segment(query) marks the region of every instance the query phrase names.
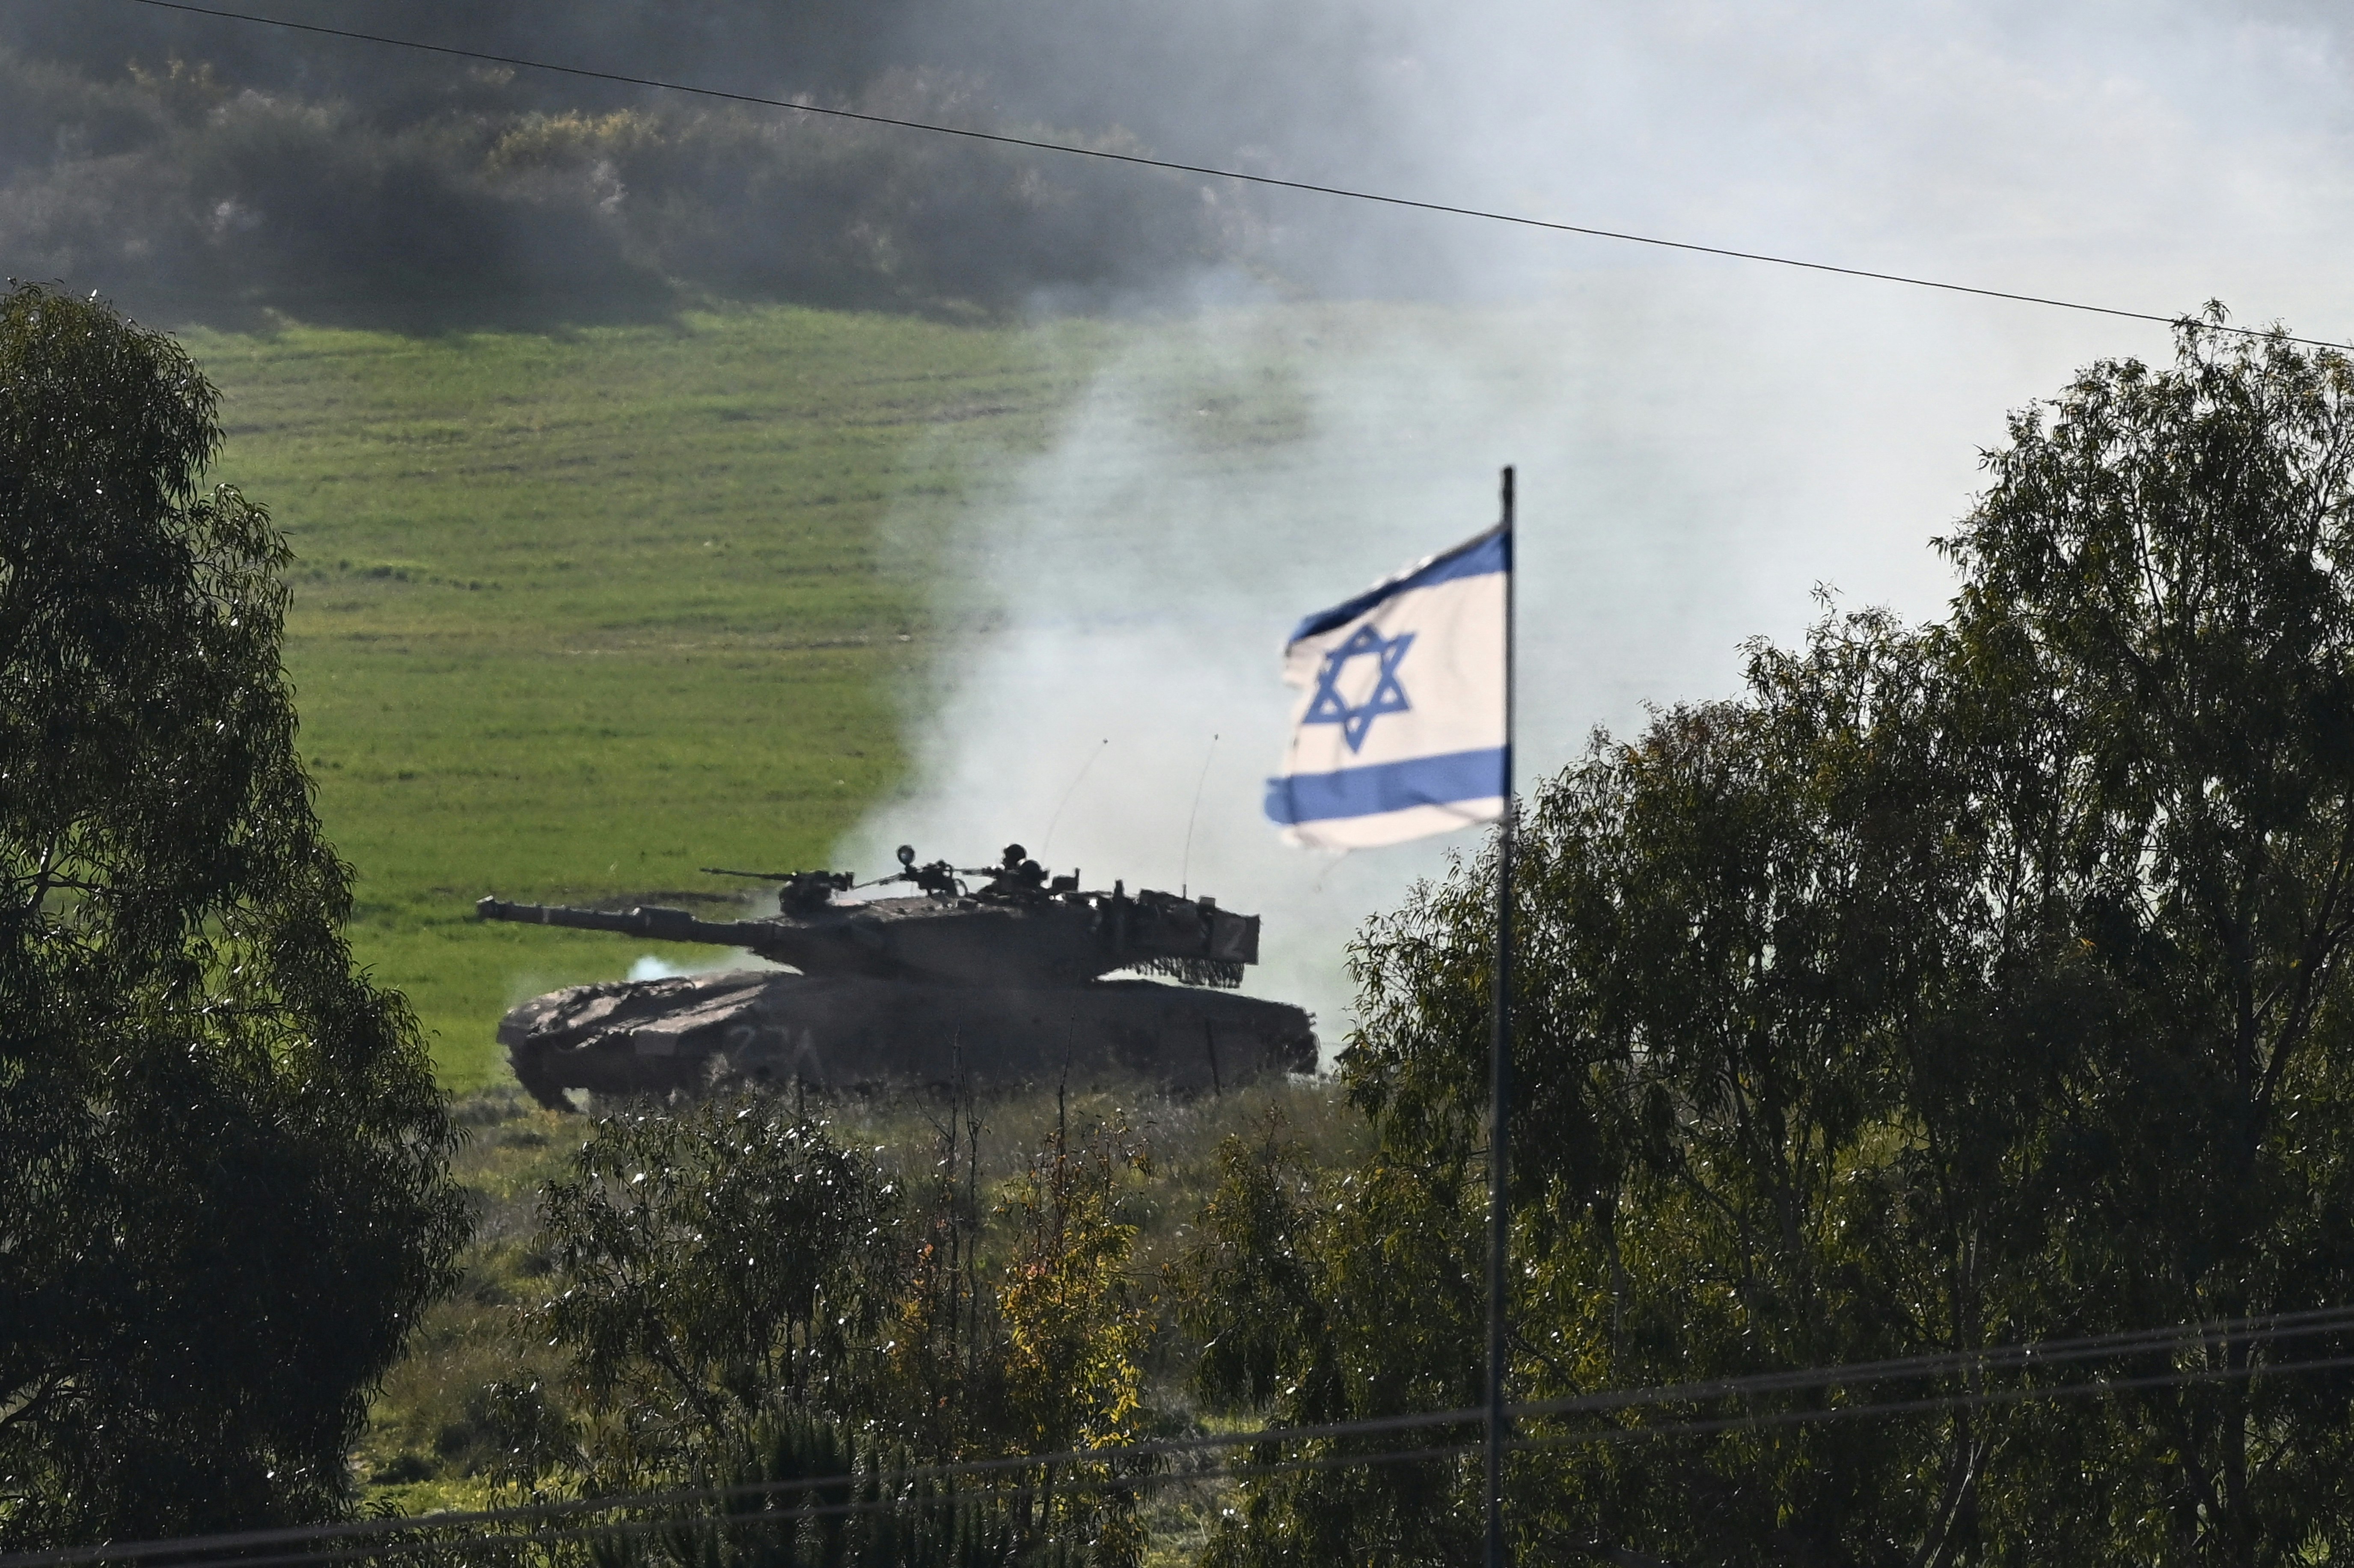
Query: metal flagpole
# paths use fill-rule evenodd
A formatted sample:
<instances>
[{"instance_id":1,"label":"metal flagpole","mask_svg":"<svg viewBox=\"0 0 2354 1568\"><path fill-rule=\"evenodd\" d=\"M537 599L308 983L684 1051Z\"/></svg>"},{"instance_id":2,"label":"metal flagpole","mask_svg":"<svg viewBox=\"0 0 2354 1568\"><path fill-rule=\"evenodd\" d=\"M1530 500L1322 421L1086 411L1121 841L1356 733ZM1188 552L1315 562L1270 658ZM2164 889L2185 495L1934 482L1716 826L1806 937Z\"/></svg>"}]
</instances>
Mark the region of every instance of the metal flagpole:
<instances>
[{"instance_id":1,"label":"metal flagpole","mask_svg":"<svg viewBox=\"0 0 2354 1568\"><path fill-rule=\"evenodd\" d=\"M1514 599L1517 565L1514 545L1514 469L1507 465L1501 474L1501 531L1505 563L1503 810L1499 827L1495 972L1491 1025L1490 1200L1489 1247L1486 1453L1486 1562L1489 1568L1505 1568L1507 1558L1503 1534L1502 1470L1505 1436L1506 1283L1509 1233L1507 1182L1512 942L1511 891L1515 833L1513 727Z\"/></svg>"}]
</instances>

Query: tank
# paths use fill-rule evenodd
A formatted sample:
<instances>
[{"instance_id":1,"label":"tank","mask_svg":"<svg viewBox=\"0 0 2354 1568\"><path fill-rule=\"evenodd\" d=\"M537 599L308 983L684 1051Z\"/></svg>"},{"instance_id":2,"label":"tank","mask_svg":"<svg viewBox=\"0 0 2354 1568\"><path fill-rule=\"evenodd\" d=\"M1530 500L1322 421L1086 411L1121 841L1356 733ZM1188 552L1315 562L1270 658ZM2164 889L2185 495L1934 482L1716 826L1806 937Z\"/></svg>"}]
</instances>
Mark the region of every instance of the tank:
<instances>
[{"instance_id":1,"label":"tank","mask_svg":"<svg viewBox=\"0 0 2354 1568\"><path fill-rule=\"evenodd\" d=\"M864 885L835 870L772 873L703 868L779 885L777 914L721 921L660 906L612 911L480 900L478 916L743 949L795 971L748 970L575 986L525 1002L505 1015L497 1031L520 1084L546 1107L574 1110L573 1090L608 1096L663 1095L740 1083L843 1087L1158 1079L1174 1091L1215 1093L1270 1074L1313 1072L1318 1052L1310 1015L1296 1006L1234 994L1258 953L1259 918L1220 908L1214 900L1140 889L1083 890L1079 873L1052 877L1016 842L984 870L918 862L911 845L898 848L899 871Z\"/></svg>"}]
</instances>

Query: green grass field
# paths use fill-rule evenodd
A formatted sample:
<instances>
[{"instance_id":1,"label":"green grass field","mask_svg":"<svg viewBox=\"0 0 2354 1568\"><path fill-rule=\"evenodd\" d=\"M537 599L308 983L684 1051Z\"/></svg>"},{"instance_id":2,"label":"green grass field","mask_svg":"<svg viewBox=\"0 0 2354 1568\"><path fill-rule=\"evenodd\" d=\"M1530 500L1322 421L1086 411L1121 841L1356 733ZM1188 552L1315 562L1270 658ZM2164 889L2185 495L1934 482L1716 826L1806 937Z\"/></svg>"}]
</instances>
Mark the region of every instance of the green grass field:
<instances>
[{"instance_id":1,"label":"green grass field","mask_svg":"<svg viewBox=\"0 0 2354 1568\"><path fill-rule=\"evenodd\" d=\"M420 338L294 328L262 336L190 332L184 340L221 390L228 445L214 472L268 505L299 554L287 650L321 810L334 843L357 870L355 951L418 1009L446 1086L468 1091L504 1075L492 1030L506 1005L552 986L617 975L648 948L605 937L474 922L477 896L587 900L730 888L695 869L709 863L780 870L821 863L832 839L902 777L897 681L935 653L923 559L892 557L879 535L917 540L990 473L960 455L1034 445L1116 330L1082 323L1018 330L779 308L695 316L664 326Z\"/></svg>"}]
</instances>

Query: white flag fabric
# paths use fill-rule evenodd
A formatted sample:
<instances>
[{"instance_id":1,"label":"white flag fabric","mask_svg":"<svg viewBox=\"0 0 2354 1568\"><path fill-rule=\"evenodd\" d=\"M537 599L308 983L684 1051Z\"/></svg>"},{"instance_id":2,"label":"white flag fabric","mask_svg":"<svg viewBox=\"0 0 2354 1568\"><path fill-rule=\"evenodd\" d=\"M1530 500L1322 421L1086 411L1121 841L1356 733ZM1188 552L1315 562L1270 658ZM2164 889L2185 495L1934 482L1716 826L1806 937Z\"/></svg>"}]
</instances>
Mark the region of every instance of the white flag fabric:
<instances>
[{"instance_id":1,"label":"white flag fabric","mask_svg":"<svg viewBox=\"0 0 2354 1568\"><path fill-rule=\"evenodd\" d=\"M1267 781L1265 808L1289 843L1331 849L1375 847L1502 817L1507 768L1506 651L1510 533L1501 527L1412 566L1345 603L1304 619L1284 648L1284 680L1302 690L1281 772Z\"/></svg>"}]
</instances>

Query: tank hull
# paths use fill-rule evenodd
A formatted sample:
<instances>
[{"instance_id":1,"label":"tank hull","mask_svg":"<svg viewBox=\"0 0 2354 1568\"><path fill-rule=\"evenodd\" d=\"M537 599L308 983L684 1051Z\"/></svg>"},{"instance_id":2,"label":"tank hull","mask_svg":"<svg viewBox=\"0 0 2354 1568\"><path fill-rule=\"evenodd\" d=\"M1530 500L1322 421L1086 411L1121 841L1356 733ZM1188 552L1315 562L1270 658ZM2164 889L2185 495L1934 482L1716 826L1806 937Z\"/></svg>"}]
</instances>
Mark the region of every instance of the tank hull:
<instances>
[{"instance_id":1,"label":"tank hull","mask_svg":"<svg viewBox=\"0 0 2354 1568\"><path fill-rule=\"evenodd\" d=\"M1212 1093L1272 1074L1313 1072L1318 1050L1309 1014L1290 1005L1195 987L1123 980L1028 990L923 983L854 976L739 971L576 987L535 999L508 1012L498 1030L520 1083L545 1106L572 1110L569 1090L612 1096L691 1092L725 1081L835 1087L1068 1082L1074 1086L1119 1079L1155 1079L1180 1092Z\"/></svg>"}]
</instances>

